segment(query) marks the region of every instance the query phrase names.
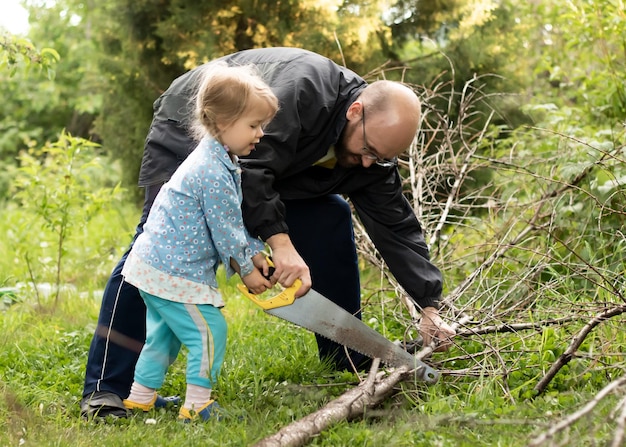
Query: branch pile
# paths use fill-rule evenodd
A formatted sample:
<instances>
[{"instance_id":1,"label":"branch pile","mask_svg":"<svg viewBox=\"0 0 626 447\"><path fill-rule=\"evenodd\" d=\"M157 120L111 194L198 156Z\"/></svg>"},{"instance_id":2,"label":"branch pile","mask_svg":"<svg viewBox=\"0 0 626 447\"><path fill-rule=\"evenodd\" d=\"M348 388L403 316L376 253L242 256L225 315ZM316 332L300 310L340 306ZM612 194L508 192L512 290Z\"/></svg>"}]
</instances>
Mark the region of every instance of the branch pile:
<instances>
[{"instance_id":1,"label":"branch pile","mask_svg":"<svg viewBox=\"0 0 626 447\"><path fill-rule=\"evenodd\" d=\"M503 129L492 124L495 114L490 105L498 97L482 93L480 77L468 82L460 93L446 81L430 87L416 87L425 104L421 130L407 154L400 161L407 197L421 222L433 260L442 270L447 284L453 284L443 301L442 313L457 330L456 344L447 357L433 365L445 374L474 379L496 378L507 401L529 399L583 385L589 376L609 382L584 406L550 425L547 431L535 435L531 445L536 446L554 442L557 436L567 437L569 428L596 408L598 403L617 392L624 393L626 363L623 352L626 305L623 254L626 250L626 237L622 231L625 214L626 190L618 181L599 188L597 178L626 166L623 147L592 144L555 131L537 128L517 129L510 141L516 142L507 152L495 145ZM338 421L356 419L391 395L396 384L410 376L409 370L397 369L387 374L373 370L365 381L316 412L259 442L257 446L301 446ZM379 273L378 285L369 284L363 301L364 313L380 312L382 320L392 315L406 330L403 338L408 343L418 335L419 311L387 269L360 222L355 218L355 232L360 256ZM626 399L621 399L613 411L614 429L612 447L623 445L626 420ZM482 350L468 352L466 341L478 342ZM423 358L433 351L428 346L417 355ZM536 153L526 147L539 147Z\"/></svg>"}]
</instances>

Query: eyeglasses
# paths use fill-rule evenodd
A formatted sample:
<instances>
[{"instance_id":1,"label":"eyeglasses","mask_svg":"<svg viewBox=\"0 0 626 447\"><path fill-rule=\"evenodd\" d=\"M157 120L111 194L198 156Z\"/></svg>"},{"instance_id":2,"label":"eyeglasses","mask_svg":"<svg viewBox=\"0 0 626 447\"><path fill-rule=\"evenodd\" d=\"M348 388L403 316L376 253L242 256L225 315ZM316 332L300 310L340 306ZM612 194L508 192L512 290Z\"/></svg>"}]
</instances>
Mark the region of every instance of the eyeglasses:
<instances>
[{"instance_id":1,"label":"eyeglasses","mask_svg":"<svg viewBox=\"0 0 626 447\"><path fill-rule=\"evenodd\" d=\"M365 107L362 103L362 126L363 140L362 157L371 160L375 161L375 164L381 167L390 167L395 165L395 159L390 160L386 159L380 157L376 154L368 147L365 129Z\"/></svg>"}]
</instances>

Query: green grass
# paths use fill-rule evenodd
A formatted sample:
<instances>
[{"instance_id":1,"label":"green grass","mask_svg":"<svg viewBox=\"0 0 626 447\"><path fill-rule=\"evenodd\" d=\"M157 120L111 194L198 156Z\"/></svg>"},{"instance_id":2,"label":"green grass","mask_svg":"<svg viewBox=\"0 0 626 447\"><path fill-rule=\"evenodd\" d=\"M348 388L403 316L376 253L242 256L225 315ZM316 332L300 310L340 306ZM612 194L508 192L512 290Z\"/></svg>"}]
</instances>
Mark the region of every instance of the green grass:
<instances>
[{"instance_id":1,"label":"green grass","mask_svg":"<svg viewBox=\"0 0 626 447\"><path fill-rule=\"evenodd\" d=\"M359 378L353 374L332 372L317 359L313 334L262 312L234 290L234 280L227 282L221 277L227 303L225 313L230 326L227 356L215 396L230 415L226 420L185 425L178 422L176 409L163 409L133 416L126 420L95 424L80 419L78 404L81 392L87 350L97 317L99 298L82 298L77 294L65 295L55 312L26 299L0 314L0 445L8 445L75 446L109 445L113 446L160 445L246 446L255 443L286 425L313 412L357 383ZM397 394L379 408L368 410L363 419L336 424L311 442L316 446L477 446L522 446L553 419L570 413L592 397L595 390L553 393L534 400L505 398L497 377L457 377L444 375L439 383L429 388L421 384L402 383ZM613 428L604 422L616 400L608 398L594 416L574 426L569 435L574 441L567 445L584 445L609 439ZM184 352L172 367L162 390L163 394L184 394ZM444 359L448 354L437 354L436 359Z\"/></svg>"},{"instance_id":2,"label":"green grass","mask_svg":"<svg viewBox=\"0 0 626 447\"><path fill-rule=\"evenodd\" d=\"M25 286L15 294L15 303L0 311L0 446L138 446L249 446L312 412L359 383L359 375L334 372L318 361L314 334L262 312L236 290L237 278L219 278L227 305L224 311L230 327L226 359L214 396L230 415L226 420L184 425L178 422L176 409L165 409L96 425L80 419L79 408L88 348L97 320L102 288L133 233L139 211L128 203L115 202L76 230L64 245L62 284L67 285L56 305L53 297L37 296ZM449 353L436 353L430 361L443 375L435 386L408 382L399 384L393 397L356 420L337 423L311 441L312 446L437 446L442 447L525 446L540 433L585 405L608 383L625 373L623 348L626 342L623 316L599 325L585 340L576 356L555 376L542 396L534 397L533 388L587 321L586 316L568 324L512 333L496 333L459 338ZM0 287L13 287L31 282L23 254L28 253L34 277L39 282L53 282L55 270L53 236L24 209L7 203L2 209L0 248ZM495 315L488 323L531 321L570 315L584 306L596 309L595 300L612 303L613 296L582 295L577 276L559 275L559 288L543 288L532 306L516 315ZM378 283L380 275L363 267L363 320L392 340L417 336L391 289ZM556 437L557 445L579 446L608 445L616 429L615 414L619 392L604 398L593 412ZM183 351L168 373L161 394L185 394L185 356ZM501 292L486 279L474 296L484 297L466 307L480 319ZM496 273L492 281L498 282L505 273ZM454 283L463 278L447 278Z\"/></svg>"}]
</instances>

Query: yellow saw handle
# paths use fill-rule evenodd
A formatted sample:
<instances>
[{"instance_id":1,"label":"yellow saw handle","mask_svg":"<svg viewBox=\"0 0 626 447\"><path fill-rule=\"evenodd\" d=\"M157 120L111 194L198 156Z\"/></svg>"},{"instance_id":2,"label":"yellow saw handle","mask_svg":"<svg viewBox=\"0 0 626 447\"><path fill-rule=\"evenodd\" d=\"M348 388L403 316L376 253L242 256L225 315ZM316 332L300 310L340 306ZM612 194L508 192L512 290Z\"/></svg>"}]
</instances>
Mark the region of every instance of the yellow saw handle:
<instances>
[{"instance_id":1,"label":"yellow saw handle","mask_svg":"<svg viewBox=\"0 0 626 447\"><path fill-rule=\"evenodd\" d=\"M295 301L295 293L301 286L301 279L297 279L290 287L286 288L279 294L267 299L260 299L254 294L250 292L244 284L238 284L237 286L242 293L252 301L263 309L266 310L289 305Z\"/></svg>"},{"instance_id":2,"label":"yellow saw handle","mask_svg":"<svg viewBox=\"0 0 626 447\"><path fill-rule=\"evenodd\" d=\"M265 299L259 299L256 295L249 291L247 287L243 284L238 284L237 286L242 293L261 308L265 310L291 305L295 300L295 292L301 287L301 280L297 278L290 287L286 288L280 293L273 297ZM269 256L265 257L272 270L275 266ZM272 272L270 269L270 274L267 276L271 276Z\"/></svg>"}]
</instances>

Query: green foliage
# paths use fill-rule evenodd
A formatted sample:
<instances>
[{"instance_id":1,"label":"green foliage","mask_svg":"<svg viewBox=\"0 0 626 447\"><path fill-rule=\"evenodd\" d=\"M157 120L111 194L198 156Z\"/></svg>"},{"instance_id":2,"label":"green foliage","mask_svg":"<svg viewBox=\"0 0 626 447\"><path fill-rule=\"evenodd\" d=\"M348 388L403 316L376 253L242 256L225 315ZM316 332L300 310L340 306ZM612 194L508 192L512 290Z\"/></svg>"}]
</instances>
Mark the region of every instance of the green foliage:
<instances>
[{"instance_id":1,"label":"green foliage","mask_svg":"<svg viewBox=\"0 0 626 447\"><path fill-rule=\"evenodd\" d=\"M93 119L101 110L104 81L97 65L99 47L93 36L91 21L95 19L93 11L85 6L83 2L70 0L59 0L43 6L30 6L29 11L31 22L29 35L33 40L54 48L62 57L57 69L53 95L58 102L52 101L44 106L50 114L54 109L58 110L62 105L66 110L62 115L63 121L57 121L56 130L64 128L73 135L85 138L95 138L91 126Z\"/></svg>"},{"instance_id":2,"label":"green foliage","mask_svg":"<svg viewBox=\"0 0 626 447\"><path fill-rule=\"evenodd\" d=\"M5 31L0 34L0 71L9 70L9 75L14 76L19 68L22 68L26 74L34 67L44 72L49 79L53 79L55 75L55 65L60 61L60 56L58 52L52 48L45 48L37 49L29 39L15 36Z\"/></svg>"},{"instance_id":3,"label":"green foliage","mask_svg":"<svg viewBox=\"0 0 626 447\"><path fill-rule=\"evenodd\" d=\"M548 2L536 5L535 14L542 17L542 45L538 47L541 51L534 69L548 78L552 87L550 95L564 105L574 105L589 114L591 118L599 123L606 119L615 120L623 120L626 115L626 93L624 89L624 69L626 65L625 43L622 37L626 31L623 6L619 1L592 2L582 1L571 1L564 7L558 3Z\"/></svg>"},{"instance_id":4,"label":"green foliage","mask_svg":"<svg viewBox=\"0 0 626 447\"><path fill-rule=\"evenodd\" d=\"M227 302L225 310L229 328L226 364L214 395L230 415L225 420L199 424L179 424L176 409L154 410L146 414L135 414L129 420L102 424L85 423L80 419L78 406L88 346L98 313L99 299L71 294L54 313L42 314L30 298L0 314L0 361L5 371L0 382L0 444L16 446L21 440L45 446L60 445L88 446L96 439L109 445L132 446L141 440L142 445L194 445L237 446L251 445L291 422L309 414L357 383L356 375L334 374L318 362L312 334L267 315L239 294L235 288L236 278L227 282L220 271L219 283ZM593 389L552 393L534 400L512 399L502 394L502 385L492 377L457 377L444 375L440 383L432 387L407 382L401 383L398 395L378 408L369 410L362 420L346 421L333 426L311 442L313 446L361 445L374 446L387 444L397 446L429 445L456 446L490 445L525 446L535 432L584 404L593 394ZM619 396L614 396L586 421L571 428L571 436L580 439L580 445L611 439L606 421ZM162 390L165 395L184 392L185 356L183 352L171 368ZM437 354L435 361L449 356Z\"/></svg>"},{"instance_id":5,"label":"green foliage","mask_svg":"<svg viewBox=\"0 0 626 447\"><path fill-rule=\"evenodd\" d=\"M0 95L4 98L10 98L9 102L5 100L0 116L0 160L9 167L14 164L14 158L20 147L24 147L25 143L41 136L42 129L35 127L33 118L35 109L33 97L33 85L51 85L56 73L60 57L59 53L51 48L37 49L29 39L13 35L7 32L0 32ZM4 170L0 177L0 200L5 198L8 187L9 179L8 170ZM39 76L31 76L33 68L37 72L46 74L47 80L41 80Z\"/></svg>"},{"instance_id":6,"label":"green foliage","mask_svg":"<svg viewBox=\"0 0 626 447\"><path fill-rule=\"evenodd\" d=\"M101 167L100 160L93 154L97 144L63 133L57 141L41 148L22 153L19 158L20 165L13 181L15 203L20 207L20 212L33 217L22 222L11 230L9 235L14 244L16 253L24 262L28 269L30 280L35 284L42 281L51 281L56 288L55 305L59 295L61 282L65 279L62 275L62 269L67 252L66 247L67 241L94 216L118 197L121 191L118 185L110 187L97 186L98 171ZM40 228L39 237L35 236L38 241L38 248L33 249L33 228ZM52 247L53 259L49 263L43 256L48 246ZM46 264L52 265L52 271L47 271Z\"/></svg>"},{"instance_id":7,"label":"green foliage","mask_svg":"<svg viewBox=\"0 0 626 447\"><path fill-rule=\"evenodd\" d=\"M42 145L57 138L57 134L63 129L76 136L98 140L93 133L92 124L95 114L99 113L102 94L102 83L93 63L94 53L94 43L89 37L89 31L71 22L75 17L67 13L67 7L60 1L46 7L29 8L31 19L29 39L41 46L55 49L48 51L56 57L53 64L44 65L49 70L54 69L54 76L47 79L29 75L27 70L19 71L13 76L0 70L0 96L11 99L5 102L0 113L0 159L7 165L14 165L16 157L21 150ZM0 199L5 197L7 180L5 175L0 177ZM25 40L13 38L17 41Z\"/></svg>"}]
</instances>

